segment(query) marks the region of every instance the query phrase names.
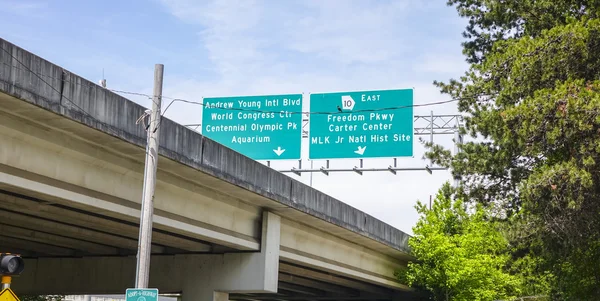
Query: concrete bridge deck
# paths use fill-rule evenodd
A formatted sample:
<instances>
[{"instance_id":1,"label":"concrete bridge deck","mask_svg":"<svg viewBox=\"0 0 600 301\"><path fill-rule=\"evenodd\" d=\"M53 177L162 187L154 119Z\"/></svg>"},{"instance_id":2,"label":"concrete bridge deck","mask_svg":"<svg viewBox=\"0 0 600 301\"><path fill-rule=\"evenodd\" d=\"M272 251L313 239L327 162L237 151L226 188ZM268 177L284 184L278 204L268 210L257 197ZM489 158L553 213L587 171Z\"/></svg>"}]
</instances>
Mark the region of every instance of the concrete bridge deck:
<instances>
[{"instance_id":1,"label":"concrete bridge deck","mask_svg":"<svg viewBox=\"0 0 600 301\"><path fill-rule=\"evenodd\" d=\"M410 290L394 278L394 272L410 259L407 243L408 235L344 203L227 148L164 117L160 129L160 145L155 202L151 274L150 285L169 292L191 292L198 296L208 289L215 299L252 300L397 300ZM133 285L146 136L144 127L135 123L146 109L129 100L105 89L0 38L0 251L18 252L27 257L27 270L12 286L22 293L55 294L120 294Z\"/></svg>"}]
</instances>

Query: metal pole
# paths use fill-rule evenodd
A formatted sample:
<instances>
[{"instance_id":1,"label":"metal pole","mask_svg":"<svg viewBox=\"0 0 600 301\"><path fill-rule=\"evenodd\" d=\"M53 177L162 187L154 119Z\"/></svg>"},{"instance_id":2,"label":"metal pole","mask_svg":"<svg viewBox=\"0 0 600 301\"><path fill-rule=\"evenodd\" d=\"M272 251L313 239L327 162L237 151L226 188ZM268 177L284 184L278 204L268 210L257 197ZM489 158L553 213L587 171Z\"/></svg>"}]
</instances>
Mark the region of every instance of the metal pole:
<instances>
[{"instance_id":1,"label":"metal pole","mask_svg":"<svg viewBox=\"0 0 600 301\"><path fill-rule=\"evenodd\" d=\"M313 185L313 173L310 173L310 187L314 186ZM311 169L315 168L314 167L313 163L315 162L312 159L311 161Z\"/></svg>"},{"instance_id":2,"label":"metal pole","mask_svg":"<svg viewBox=\"0 0 600 301\"><path fill-rule=\"evenodd\" d=\"M434 133L434 118L433 111L431 111L430 120L430 141L433 145Z\"/></svg>"},{"instance_id":3,"label":"metal pole","mask_svg":"<svg viewBox=\"0 0 600 301\"><path fill-rule=\"evenodd\" d=\"M458 118L457 116L456 123L456 130L454 133L454 156L455 156L459 153L460 149L459 148L459 144L462 144L462 136L460 133L460 123ZM457 188L459 187L459 180L456 178L454 178L454 187Z\"/></svg>"},{"instance_id":4,"label":"metal pole","mask_svg":"<svg viewBox=\"0 0 600 301\"><path fill-rule=\"evenodd\" d=\"M159 128L161 113L161 104L164 66L160 64L155 65L154 81L153 102L149 125L147 131L148 132L143 189L143 196L141 210L137 260L136 279L135 288L147 288L149 280L149 272L151 252L153 203L155 187L158 156Z\"/></svg>"},{"instance_id":5,"label":"metal pole","mask_svg":"<svg viewBox=\"0 0 600 301\"><path fill-rule=\"evenodd\" d=\"M458 145L460 136L458 131L456 131L454 137L455 137L454 146L454 155L455 157L458 153ZM457 188L458 188L459 184L459 182L457 178L454 178L454 187Z\"/></svg>"},{"instance_id":6,"label":"metal pole","mask_svg":"<svg viewBox=\"0 0 600 301\"><path fill-rule=\"evenodd\" d=\"M358 172L356 171L365 172L379 172L384 171L388 172L392 170L395 171L445 171L448 169L444 167L429 167L421 168L423 167L403 168L393 168L389 167L385 168L360 168L356 167L351 169L346 169L342 168L338 169L333 169L321 167L317 169L299 169L279 170L279 172L284 173L292 173L321 172L321 173L328 172Z\"/></svg>"},{"instance_id":7,"label":"metal pole","mask_svg":"<svg viewBox=\"0 0 600 301\"><path fill-rule=\"evenodd\" d=\"M4 289L10 288L12 277L10 276L1 276L1 290L6 290Z\"/></svg>"}]
</instances>

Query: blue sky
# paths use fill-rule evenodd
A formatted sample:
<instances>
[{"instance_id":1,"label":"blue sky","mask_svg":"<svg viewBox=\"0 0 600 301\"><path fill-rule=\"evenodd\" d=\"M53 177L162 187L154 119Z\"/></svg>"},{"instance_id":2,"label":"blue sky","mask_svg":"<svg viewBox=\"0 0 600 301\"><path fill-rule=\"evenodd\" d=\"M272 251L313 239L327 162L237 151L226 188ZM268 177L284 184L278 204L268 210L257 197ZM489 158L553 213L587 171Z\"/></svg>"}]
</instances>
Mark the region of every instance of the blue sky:
<instances>
[{"instance_id":1,"label":"blue sky","mask_svg":"<svg viewBox=\"0 0 600 301\"><path fill-rule=\"evenodd\" d=\"M309 93L351 90L414 88L415 104L448 100L432 84L433 80L445 80L459 76L468 68L461 53L462 32L467 22L458 17L456 11L439 0L263 0L147 0L112 1L20 0L0 0L0 36L7 40L94 82L101 80L103 71L109 88L151 94L154 63L165 64L164 95L195 100L211 96L252 95L287 93ZM427 200L450 175L446 171L432 174L411 172L394 176L388 173L313 175L313 186L408 233L418 217L413 207L417 199ZM201 123L201 107L176 102L165 115L182 124ZM431 107L415 108L416 115L457 113L455 103ZM415 143L415 157L398 160L400 166L421 167L428 163L420 159L424 150ZM386 167L391 164L391 159L365 160L365 167ZM335 160L330 166L351 168L357 164L356 160ZM451 148L451 137L435 137L437 141ZM295 162L277 162L273 168L291 168ZM148 107L150 100L140 97L128 97ZM308 183L310 175L306 174L298 179ZM323 165L323 161L314 161L315 167Z\"/></svg>"}]
</instances>

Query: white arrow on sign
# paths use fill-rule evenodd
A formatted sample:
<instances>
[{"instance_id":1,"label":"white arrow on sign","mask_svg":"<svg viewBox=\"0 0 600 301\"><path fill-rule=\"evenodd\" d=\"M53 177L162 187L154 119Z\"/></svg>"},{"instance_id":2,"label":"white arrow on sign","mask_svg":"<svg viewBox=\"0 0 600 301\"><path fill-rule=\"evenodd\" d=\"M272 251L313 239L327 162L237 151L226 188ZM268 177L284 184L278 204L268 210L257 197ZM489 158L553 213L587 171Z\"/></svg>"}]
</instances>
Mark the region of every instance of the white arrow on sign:
<instances>
[{"instance_id":1,"label":"white arrow on sign","mask_svg":"<svg viewBox=\"0 0 600 301\"><path fill-rule=\"evenodd\" d=\"M354 106L355 106L355 102L351 96L349 95L343 95L345 96L341 96L342 100L342 109L353 110Z\"/></svg>"},{"instance_id":2,"label":"white arrow on sign","mask_svg":"<svg viewBox=\"0 0 600 301\"><path fill-rule=\"evenodd\" d=\"M364 146L364 147L358 146L357 150L354 151L356 154L363 155L366 149L366 146Z\"/></svg>"},{"instance_id":3,"label":"white arrow on sign","mask_svg":"<svg viewBox=\"0 0 600 301\"><path fill-rule=\"evenodd\" d=\"M281 153L282 155L285 151L285 149L281 149L281 147L277 147L279 148L273 150L277 156L281 156Z\"/></svg>"}]
</instances>

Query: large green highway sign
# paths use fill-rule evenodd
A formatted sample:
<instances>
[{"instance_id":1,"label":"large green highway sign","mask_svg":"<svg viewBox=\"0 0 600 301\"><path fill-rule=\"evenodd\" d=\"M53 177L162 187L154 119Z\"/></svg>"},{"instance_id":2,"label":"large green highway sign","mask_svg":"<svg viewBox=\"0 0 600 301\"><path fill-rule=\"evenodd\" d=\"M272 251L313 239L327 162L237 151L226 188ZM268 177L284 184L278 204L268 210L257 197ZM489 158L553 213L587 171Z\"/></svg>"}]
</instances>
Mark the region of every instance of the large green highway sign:
<instances>
[{"instance_id":1,"label":"large green highway sign","mask_svg":"<svg viewBox=\"0 0 600 301\"><path fill-rule=\"evenodd\" d=\"M409 89L396 90L328 93L310 95L310 130L309 159L359 158L390 157L413 156L413 90Z\"/></svg>"},{"instance_id":2,"label":"large green highway sign","mask_svg":"<svg viewBox=\"0 0 600 301\"><path fill-rule=\"evenodd\" d=\"M236 151L255 160L294 159L299 159L301 155L302 105L302 95L298 94L287 95L249 96L213 98L203 98L204 105L202 117L202 134L207 137Z\"/></svg>"}]
</instances>

